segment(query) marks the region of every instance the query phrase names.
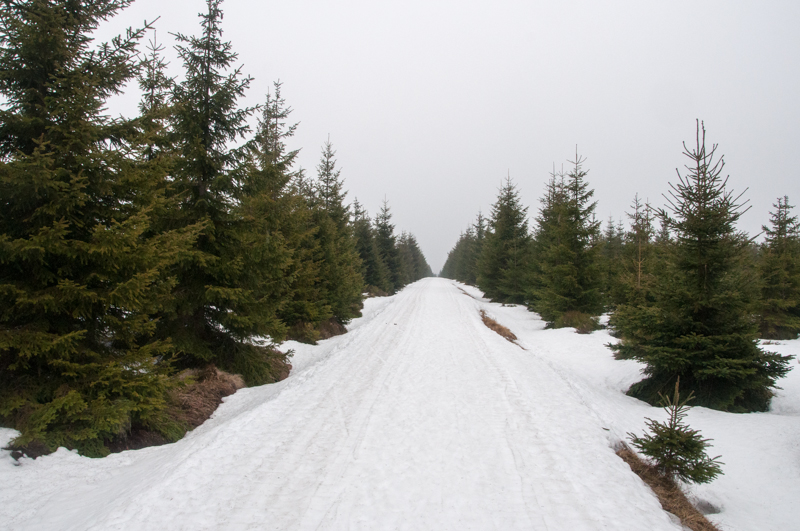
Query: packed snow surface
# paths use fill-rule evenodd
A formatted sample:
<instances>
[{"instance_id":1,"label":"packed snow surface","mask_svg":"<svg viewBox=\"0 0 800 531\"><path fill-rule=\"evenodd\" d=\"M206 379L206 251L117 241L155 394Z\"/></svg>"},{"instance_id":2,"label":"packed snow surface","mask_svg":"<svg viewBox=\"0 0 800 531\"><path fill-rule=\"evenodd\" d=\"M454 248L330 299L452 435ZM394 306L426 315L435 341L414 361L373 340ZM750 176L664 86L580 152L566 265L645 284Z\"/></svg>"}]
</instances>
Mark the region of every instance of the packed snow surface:
<instances>
[{"instance_id":1,"label":"packed snow surface","mask_svg":"<svg viewBox=\"0 0 800 531\"><path fill-rule=\"evenodd\" d=\"M605 344L615 340L603 331L578 336L572 329L546 330L540 318L520 307L505 307L487 302L477 290L442 279L425 279L394 296L367 300L364 315L349 326L349 333L311 346L288 343L295 350L292 375L282 383L241 390L227 399L210 420L177 443L89 460L63 448L51 455L15 462L5 450L0 456L0 528L18 530L287 529L596 530L681 530L681 525L661 509L656 497L613 451L631 430L641 434L645 417L664 419L663 412L624 395L624 390L639 378L640 364L614 360ZM722 454L724 477L690 492L697 502L720 511L710 517L725 531L796 529L796 500L800 499L800 380L792 370L768 414L732 415L695 407L688 422L713 440L712 452ZM479 315L481 308L520 337L514 344L485 328ZM796 355L800 346L795 340L766 348ZM14 431L0 428L0 445L13 436Z\"/></svg>"}]
</instances>

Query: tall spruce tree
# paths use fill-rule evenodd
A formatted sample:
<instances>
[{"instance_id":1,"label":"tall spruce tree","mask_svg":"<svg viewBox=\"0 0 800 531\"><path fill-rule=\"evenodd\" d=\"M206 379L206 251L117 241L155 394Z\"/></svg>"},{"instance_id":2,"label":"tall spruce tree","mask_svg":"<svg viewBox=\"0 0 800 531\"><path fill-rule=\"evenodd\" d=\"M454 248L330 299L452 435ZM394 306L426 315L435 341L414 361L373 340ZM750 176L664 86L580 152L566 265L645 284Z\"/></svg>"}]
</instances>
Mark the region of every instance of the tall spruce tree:
<instances>
[{"instance_id":1,"label":"tall spruce tree","mask_svg":"<svg viewBox=\"0 0 800 531\"><path fill-rule=\"evenodd\" d=\"M376 217L375 222L375 238L381 260L386 264L389 276L389 280L388 284L391 288L391 294L403 288L402 277L402 265L399 258L397 247L396 237L394 233L394 226L391 222L391 215L388 203L385 199L380 212Z\"/></svg>"},{"instance_id":2,"label":"tall spruce tree","mask_svg":"<svg viewBox=\"0 0 800 531\"><path fill-rule=\"evenodd\" d=\"M532 267L531 298L532 307L548 322L555 323L567 313L596 316L603 310L602 281L600 262L600 224L594 217L596 202L591 201L594 193L585 179L588 172L583 169L584 159L576 154L571 170L565 175L553 173L548 184L537 221L533 246L535 259Z\"/></svg>"},{"instance_id":3,"label":"tall spruce tree","mask_svg":"<svg viewBox=\"0 0 800 531\"><path fill-rule=\"evenodd\" d=\"M615 300L614 310L608 323L618 336L633 337L641 332L632 316L637 315L646 315L650 312L658 312L653 294L654 284L654 276L658 266L658 251L654 233L652 209L649 204L642 204L637 194L631 207L633 211L627 214L631 224L630 230L625 234L623 251L620 260L620 269L617 290L614 294Z\"/></svg>"},{"instance_id":4,"label":"tall spruce tree","mask_svg":"<svg viewBox=\"0 0 800 531\"><path fill-rule=\"evenodd\" d=\"M291 294L289 298L282 306L279 315L289 329L288 337L295 340L313 343L318 339L318 327L319 323L330 318L332 314L327 298L322 294L320 281L322 256L317 235L318 228L315 223L313 207L314 195L313 187L301 168L293 175L288 188L289 193L297 199L284 226L284 234L294 255L289 272Z\"/></svg>"},{"instance_id":5,"label":"tall spruce tree","mask_svg":"<svg viewBox=\"0 0 800 531\"><path fill-rule=\"evenodd\" d=\"M362 273L367 290L374 295L381 294L385 295L391 292L393 288L390 284L388 267L380 254L377 244L375 230L369 216L357 200L353 202L353 229L356 242L356 249L361 259Z\"/></svg>"},{"instance_id":6,"label":"tall spruce tree","mask_svg":"<svg viewBox=\"0 0 800 531\"><path fill-rule=\"evenodd\" d=\"M454 249L453 261L451 265L453 269L452 274L453 278L465 283L474 285L477 279L477 269L478 255L476 254L477 238L473 228L470 226L460 237Z\"/></svg>"},{"instance_id":7,"label":"tall spruce tree","mask_svg":"<svg viewBox=\"0 0 800 531\"><path fill-rule=\"evenodd\" d=\"M201 223L205 226L197 242L192 259L182 262L176 272L179 283L175 291L175 307L160 320L159 332L162 337L171 337L181 352L180 363L185 366L200 365L212 362L230 369L260 366L260 370L245 371L243 375L250 384L266 381L267 353L254 348L252 338L267 335L275 331L275 319L265 310L258 292L260 282L247 267L252 228L237 210L237 199L241 197L237 171L246 159L246 148L232 149L229 144L245 137L249 129L246 121L257 109L240 107L237 102L244 95L251 78L241 75L241 68L232 68L236 56L230 43L222 40L220 0L207 0L207 13L201 13L201 32L199 36L176 35L178 53L184 64L185 76L173 89L172 141L178 157L173 170L174 190L184 199L170 220L174 227Z\"/></svg>"},{"instance_id":8,"label":"tall spruce tree","mask_svg":"<svg viewBox=\"0 0 800 531\"><path fill-rule=\"evenodd\" d=\"M461 234L456 244L449 253L440 275L444 277L454 279L475 286L477 282L479 262L487 229L487 221L479 210L476 222Z\"/></svg>"},{"instance_id":9,"label":"tall spruce tree","mask_svg":"<svg viewBox=\"0 0 800 531\"><path fill-rule=\"evenodd\" d=\"M637 194L631 206L633 212L625 213L630 221L630 229L623 233L623 246L618 259L618 277L612 300L615 309L625 304L631 303L635 304L649 299L649 292L652 287L655 262L653 211L649 204L643 204Z\"/></svg>"},{"instance_id":10,"label":"tall spruce tree","mask_svg":"<svg viewBox=\"0 0 800 531\"><path fill-rule=\"evenodd\" d=\"M610 217L603 232L600 256L603 281L603 297L607 307L613 308L620 303L623 286L624 273L625 231L622 222L615 224L613 218Z\"/></svg>"},{"instance_id":11,"label":"tall spruce tree","mask_svg":"<svg viewBox=\"0 0 800 531\"><path fill-rule=\"evenodd\" d=\"M793 207L786 196L778 199L770 216L770 227L762 226L767 238L762 246L759 261L759 271L762 280L760 310L760 331L762 337L773 339L795 339L800 331L800 226L797 216L790 216Z\"/></svg>"},{"instance_id":12,"label":"tall spruce tree","mask_svg":"<svg viewBox=\"0 0 800 531\"><path fill-rule=\"evenodd\" d=\"M291 111L282 95L282 84L278 80L274 85L274 93L268 93L261 112L255 137L246 144L247 162L237 173L242 179L239 210L254 240L247 248L252 249L245 256L256 262L246 266L246 270L261 279L263 285L257 292L259 298L267 308L274 309L276 328L268 334L273 341L282 341L287 333L293 338L313 341L316 323L329 316L330 308L321 296L318 279L320 275L319 249L310 201L313 193L301 170L293 170L299 150L289 150L286 143L295 133L297 125L289 122ZM273 359L278 351L271 349ZM262 252L252 252L261 248Z\"/></svg>"},{"instance_id":13,"label":"tall spruce tree","mask_svg":"<svg viewBox=\"0 0 800 531\"><path fill-rule=\"evenodd\" d=\"M639 360L646 364L644 380L631 387L628 393L656 405L659 394L671 388L679 377L683 386L695 393L698 405L729 411L765 411L777 379L787 374L789 357L765 352L758 347L756 324L750 315L755 289L748 267L747 237L736 231L735 225L742 213L741 199L726 188L727 179L722 177L723 157L715 160L716 144L707 150L704 127L698 122L696 146L690 149L684 143L684 153L690 160L685 177L680 175L668 198L669 210L659 211L664 223L675 234L675 242L669 246L666 262L659 273L655 290L655 304L627 316L626 328L637 330L636 335L624 335L621 343L614 347L622 356Z\"/></svg>"},{"instance_id":14,"label":"tall spruce tree","mask_svg":"<svg viewBox=\"0 0 800 531\"><path fill-rule=\"evenodd\" d=\"M432 275L432 271L419 247L414 235L404 231L398 241L398 252L403 265L402 271L404 284L409 284Z\"/></svg>"},{"instance_id":15,"label":"tall spruce tree","mask_svg":"<svg viewBox=\"0 0 800 531\"><path fill-rule=\"evenodd\" d=\"M281 93L281 82L274 82L274 93L268 93L259 118L254 138L246 144L246 160L235 171L237 186L237 199L233 214L247 230L240 233L241 242L248 251L242 255L242 284L250 289L263 327L261 337L255 346L244 349L232 361L231 370L249 375L249 381L256 383L272 382L278 377L276 363L264 363L264 359L281 362L283 357L265 338L273 343L285 339L287 324L283 313L294 295L295 284L301 281L308 266L299 255L298 240L309 236L305 231L308 215L305 199L298 195L290 184L296 173L292 168L298 154L297 150L287 150L286 141L295 134L296 125L288 122L292 109L288 107Z\"/></svg>"},{"instance_id":16,"label":"tall spruce tree","mask_svg":"<svg viewBox=\"0 0 800 531\"><path fill-rule=\"evenodd\" d=\"M530 253L530 239L526 217L527 207L522 206L517 189L509 177L499 191L498 198L493 206L482 248L478 269L477 284L488 297L499 302L520 304L525 302L526 275Z\"/></svg>"},{"instance_id":17,"label":"tall spruce tree","mask_svg":"<svg viewBox=\"0 0 800 531\"><path fill-rule=\"evenodd\" d=\"M331 316L341 324L346 324L355 317L360 316L364 280L361 274L361 265L351 224L349 208L343 203L346 195L340 175L340 171L336 167L335 153L329 140L324 145L320 162L317 168L318 178L313 199L314 221L317 228L316 236L319 246L321 296L328 301L331 311Z\"/></svg>"},{"instance_id":18,"label":"tall spruce tree","mask_svg":"<svg viewBox=\"0 0 800 531\"><path fill-rule=\"evenodd\" d=\"M469 230L467 233L461 233L456 243L449 252L446 260L440 272L441 277L457 280L461 282L466 282L464 272L466 268L465 265L470 258L470 250L471 246L470 241L472 237Z\"/></svg>"},{"instance_id":19,"label":"tall spruce tree","mask_svg":"<svg viewBox=\"0 0 800 531\"><path fill-rule=\"evenodd\" d=\"M105 441L124 434L132 426L145 426L173 439L183 432L164 415L171 347L169 340L154 340L154 317L170 304L173 281L164 270L183 256L195 237L191 227L171 232L154 230L154 212L158 210L165 179L161 166L148 164L142 122L107 118L103 109L109 97L119 93L137 75L136 47L145 30L131 31L109 43L93 47L91 35L98 26L131 3L126 1L61 2L33 1L4 1L0 10L0 148L0 411L2 423L21 431L14 444L47 451L63 445L94 457L107 453Z\"/></svg>"},{"instance_id":20,"label":"tall spruce tree","mask_svg":"<svg viewBox=\"0 0 800 531\"><path fill-rule=\"evenodd\" d=\"M487 232L487 221L480 210L479 211L475 222L471 227L474 237L473 241L470 243L467 257L463 282L472 285L476 285L479 272L479 261L482 253L484 242Z\"/></svg>"}]
</instances>

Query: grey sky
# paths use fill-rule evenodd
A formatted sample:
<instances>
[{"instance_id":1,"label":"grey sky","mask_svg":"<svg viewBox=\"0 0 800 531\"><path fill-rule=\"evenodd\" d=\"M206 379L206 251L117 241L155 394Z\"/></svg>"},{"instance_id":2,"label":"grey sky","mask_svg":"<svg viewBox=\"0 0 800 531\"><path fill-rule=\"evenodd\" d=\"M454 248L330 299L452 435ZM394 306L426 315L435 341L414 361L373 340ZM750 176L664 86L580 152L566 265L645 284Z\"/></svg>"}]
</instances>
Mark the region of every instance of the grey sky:
<instances>
[{"instance_id":1,"label":"grey sky","mask_svg":"<svg viewBox=\"0 0 800 531\"><path fill-rule=\"evenodd\" d=\"M503 178L510 172L533 219L550 170L574 157L576 143L589 171L589 182L596 192L598 218L621 218L636 193L660 207L676 167L683 167L682 141L694 141L695 117L705 121L709 140L720 145L733 190L746 192L752 206L739 227L753 235L759 231L777 197L788 194L793 205L800 203L796 154L800 141L800 2L669 1L661 2L405 0L401 2L293 0L289 1L229 0L223 4L225 38L231 41L245 72L255 77L246 104L260 104L275 79L283 81L283 95L300 125L291 147L302 148L300 162L313 176L323 142L330 135L351 201L356 196L373 215L386 195L398 229L414 232L434 271L438 271L461 231L471 223L480 208L487 214ZM167 46L175 75L181 72L170 32L197 33L204 0L138 0L98 33L102 36L159 16L158 39ZM129 113L136 97L114 102L113 111Z\"/></svg>"}]
</instances>

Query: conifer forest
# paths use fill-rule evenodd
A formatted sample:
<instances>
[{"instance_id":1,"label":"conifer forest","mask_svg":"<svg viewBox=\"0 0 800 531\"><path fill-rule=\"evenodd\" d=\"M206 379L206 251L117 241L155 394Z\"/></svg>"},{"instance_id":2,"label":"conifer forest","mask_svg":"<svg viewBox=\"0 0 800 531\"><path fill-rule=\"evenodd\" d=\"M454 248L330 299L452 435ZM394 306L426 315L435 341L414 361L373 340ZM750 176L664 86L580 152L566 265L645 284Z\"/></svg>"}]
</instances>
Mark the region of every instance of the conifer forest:
<instances>
[{"instance_id":1,"label":"conifer forest","mask_svg":"<svg viewBox=\"0 0 800 531\"><path fill-rule=\"evenodd\" d=\"M213 366L242 376L248 386L273 382L287 375L287 356L273 347L286 338L309 342L345 331L343 326L359 315L365 294L388 295L432 272L413 235L396 230L388 202L373 217L355 201L349 203L333 145L325 141L316 171L309 175L295 166L297 151L286 147L296 128L278 82L261 105L246 108L239 103L252 79L235 66L233 45L223 37L221 0L210 0L194 35L176 35L183 76L167 77L162 45L146 40L150 26L131 31L98 48L92 44L91 31L131 3L126 0L64 2L36 1L4 2L0 11L0 423L21 432L14 444L47 453L62 445L90 456L105 455L110 441L133 430L149 430L168 442L182 437L188 427L168 412L183 370ZM109 98L120 93L128 83L137 83L142 93L138 116L130 119L108 117L104 109Z\"/></svg>"},{"instance_id":2,"label":"conifer forest","mask_svg":"<svg viewBox=\"0 0 800 531\"><path fill-rule=\"evenodd\" d=\"M729 531L796 529L800 468L800 218L791 147L800 141L795 93L800 89L800 3L692 2L693 18L673 3L609 2L373 2L171 0L0 0L0 531L434 529L588 531Z\"/></svg>"},{"instance_id":3,"label":"conifer forest","mask_svg":"<svg viewBox=\"0 0 800 531\"><path fill-rule=\"evenodd\" d=\"M488 217L479 211L475 223L465 230L450 252L440 275L476 286L495 302L526 305L555 328L574 327L584 334L598 328L600 314L610 313L608 326L621 341L610 346L618 359L635 359L645 364L644 379L632 386L627 393L655 405L680 381L683 389L694 394L693 404L731 412L766 411L779 379L788 373L791 356L778 355L759 345L759 339L797 339L800 328L800 227L787 196L778 197L764 227L763 244L736 229L736 222L746 208L747 199L729 188L722 154L707 138L704 124L698 121L696 139L684 145L685 167L674 182L666 184L666 207L657 209L634 194L626 222L609 220L603 230L595 215L594 191L589 185L585 159L576 153L567 170L550 174L532 227L528 227L528 207L521 204L516 186L509 177L499 192Z\"/></svg>"},{"instance_id":4,"label":"conifer forest","mask_svg":"<svg viewBox=\"0 0 800 531\"><path fill-rule=\"evenodd\" d=\"M299 167L292 139L298 125L277 81L259 106L242 105L252 80L238 64L233 43L224 37L222 0L209 0L193 34L174 33L182 75L170 77L163 51L147 24L99 45L91 33L132 3L128 0L74 1L7 1L0 11L0 425L20 432L12 446L42 455L63 446L92 457L105 456L132 433L148 433L162 443L179 440L193 427L175 412L180 390L205 371L218 369L239 376L248 387L277 382L289 375L291 353L277 348L288 339L309 344L347 332L346 325L360 316L366 298L390 296L418 280L434 275L414 235L396 227L388 201L371 214L347 190L331 139L320 139L319 163L312 172ZM788 196L777 197L759 236L742 233L736 223L749 208L745 191L734 191L728 183L723 153L698 119L696 137L683 143L685 166L664 188L664 206L654 206L633 193L625 220L600 222L586 159L579 154L548 178L537 206L523 206L516 184L507 177L489 213L480 212L454 245L439 275L479 288L490 301L527 307L554 328L574 327L581 334L607 327L619 341L609 346L617 359L643 363L642 378L626 392L654 406L677 385L697 405L728 412L766 411L792 357L771 352L764 340L796 339L800 330L800 223ZM107 103L130 85L142 93L136 117L109 117Z\"/></svg>"}]
</instances>

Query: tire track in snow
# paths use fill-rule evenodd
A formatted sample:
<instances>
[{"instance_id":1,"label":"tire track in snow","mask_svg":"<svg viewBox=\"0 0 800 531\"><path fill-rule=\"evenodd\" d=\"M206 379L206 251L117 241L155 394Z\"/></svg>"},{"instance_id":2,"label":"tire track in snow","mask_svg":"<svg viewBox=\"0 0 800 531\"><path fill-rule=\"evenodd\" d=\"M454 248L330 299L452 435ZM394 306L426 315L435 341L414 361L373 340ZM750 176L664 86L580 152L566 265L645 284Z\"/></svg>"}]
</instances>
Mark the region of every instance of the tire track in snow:
<instances>
[{"instance_id":1,"label":"tire track in snow","mask_svg":"<svg viewBox=\"0 0 800 531\"><path fill-rule=\"evenodd\" d=\"M385 392L387 380L395 376L398 366L402 361L403 349L379 349L387 344L386 337L380 337L371 342L366 349L384 362L377 376L363 374L359 377L369 388L364 397L356 402L356 410L351 421L352 430L348 428L348 439L342 443L324 477L317 485L310 506L306 509L299 529L319 529L337 506L336 501L341 498L344 487L337 479L341 477L348 464L359 457L359 449L370 421L375 404ZM405 327L399 330L393 330L398 321L413 329L416 322L416 316L413 311L415 305L407 303L398 305L401 311L389 313L391 318L385 323L392 331L389 345L404 345L403 340L399 337L408 333ZM415 302L419 300L419 293L413 291L410 295L401 293L401 300L409 296L413 297ZM364 348L359 348L354 355L364 354ZM377 352L383 352L385 356L380 356ZM335 395L337 387L332 388Z\"/></svg>"},{"instance_id":2,"label":"tire track in snow","mask_svg":"<svg viewBox=\"0 0 800 531\"><path fill-rule=\"evenodd\" d=\"M234 395L213 420L176 444L94 461L75 457L87 471L102 470L101 478L73 491L60 492L50 510L20 516L12 529L235 529L447 529L652 530L676 529L608 447L598 421L573 389L548 365L487 329L478 317L478 301L460 294L450 282L431 278L406 288L346 335L331 339L318 349L326 353L275 387L248 389ZM48 460L32 464L32 470L47 468Z\"/></svg>"}]
</instances>

